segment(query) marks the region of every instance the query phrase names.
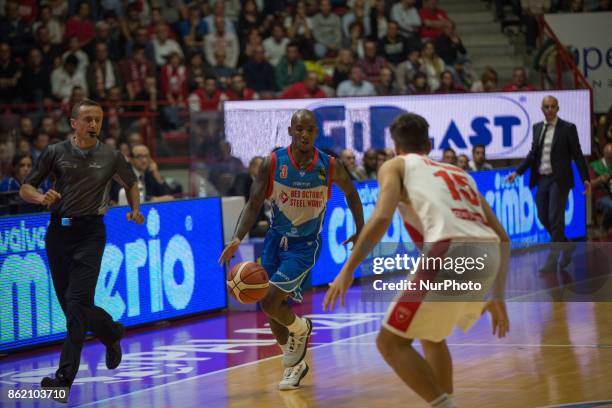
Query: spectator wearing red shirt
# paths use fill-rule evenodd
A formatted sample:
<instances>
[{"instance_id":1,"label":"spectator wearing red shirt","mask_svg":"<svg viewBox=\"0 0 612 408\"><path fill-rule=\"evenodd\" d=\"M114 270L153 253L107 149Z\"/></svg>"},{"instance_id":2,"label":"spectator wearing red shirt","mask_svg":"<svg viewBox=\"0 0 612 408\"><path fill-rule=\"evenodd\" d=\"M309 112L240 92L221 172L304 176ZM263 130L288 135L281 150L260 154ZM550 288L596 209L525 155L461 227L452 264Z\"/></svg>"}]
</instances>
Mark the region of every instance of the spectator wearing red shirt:
<instances>
[{"instance_id":1,"label":"spectator wearing red shirt","mask_svg":"<svg viewBox=\"0 0 612 408\"><path fill-rule=\"evenodd\" d=\"M189 97L189 107L191 112L216 111L220 109L222 98L222 93L217 87L216 77L207 77L204 81L204 77L196 77L197 88L193 91Z\"/></svg>"},{"instance_id":2,"label":"spectator wearing red shirt","mask_svg":"<svg viewBox=\"0 0 612 408\"><path fill-rule=\"evenodd\" d=\"M451 28L451 22L446 12L443 10L437 7L437 0L425 0L423 8L419 12L422 22L422 26L420 32L420 38L425 39L430 38L435 39L442 35L445 29L450 30Z\"/></svg>"},{"instance_id":3,"label":"spectator wearing red shirt","mask_svg":"<svg viewBox=\"0 0 612 408\"><path fill-rule=\"evenodd\" d=\"M174 52L169 55L167 64L162 67L161 72L161 87L162 93L166 98L170 105L179 106L184 106L188 93L188 86L187 88L188 77L187 68L182 62L180 55Z\"/></svg>"},{"instance_id":4,"label":"spectator wearing red shirt","mask_svg":"<svg viewBox=\"0 0 612 408\"><path fill-rule=\"evenodd\" d=\"M244 79L241 74L236 74L232 76L230 89L227 92L228 98L231 100L247 100L260 99L256 92L252 89L247 87Z\"/></svg>"},{"instance_id":5,"label":"spectator wearing red shirt","mask_svg":"<svg viewBox=\"0 0 612 408\"><path fill-rule=\"evenodd\" d=\"M79 40L82 47L91 41L95 36L95 27L93 22L90 18L90 7L89 3L85 1L81 1L78 6L78 14L69 18L66 24L65 38L77 37Z\"/></svg>"},{"instance_id":6,"label":"spectator wearing red shirt","mask_svg":"<svg viewBox=\"0 0 612 408\"><path fill-rule=\"evenodd\" d=\"M502 91L506 92L519 91L534 91L536 90L535 86L527 83L527 75L525 69L522 67L515 67L513 71L513 82L503 87Z\"/></svg>"},{"instance_id":7,"label":"spectator wearing red shirt","mask_svg":"<svg viewBox=\"0 0 612 408\"><path fill-rule=\"evenodd\" d=\"M322 98L326 96L325 94L318 85L318 78L317 74L313 72L309 72L306 77L304 81L299 82L295 83L287 88L282 94L281 98L288 99Z\"/></svg>"},{"instance_id":8,"label":"spectator wearing red shirt","mask_svg":"<svg viewBox=\"0 0 612 408\"><path fill-rule=\"evenodd\" d=\"M366 80L373 83L377 83L380 78L380 73L382 69L389 66L389 64L385 58L377 55L377 42L373 40L369 40L365 42L364 51L364 58L358 60L356 65L361 67L365 75Z\"/></svg>"},{"instance_id":9,"label":"spectator wearing red shirt","mask_svg":"<svg viewBox=\"0 0 612 408\"><path fill-rule=\"evenodd\" d=\"M155 67L153 63L146 58L144 46L138 45L134 45L132 58L127 58L120 62L120 70L125 83L128 96L130 100L135 100L135 97L144 89L146 77L147 78L155 75Z\"/></svg>"}]
</instances>

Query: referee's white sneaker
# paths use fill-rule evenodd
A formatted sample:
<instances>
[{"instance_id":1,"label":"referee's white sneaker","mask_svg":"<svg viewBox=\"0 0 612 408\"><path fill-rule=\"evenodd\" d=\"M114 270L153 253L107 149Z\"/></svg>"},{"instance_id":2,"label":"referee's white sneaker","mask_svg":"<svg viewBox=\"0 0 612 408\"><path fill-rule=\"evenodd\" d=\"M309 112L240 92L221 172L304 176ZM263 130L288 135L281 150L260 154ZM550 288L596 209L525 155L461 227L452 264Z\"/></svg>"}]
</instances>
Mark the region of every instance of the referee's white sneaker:
<instances>
[{"instance_id":1,"label":"referee's white sneaker","mask_svg":"<svg viewBox=\"0 0 612 408\"><path fill-rule=\"evenodd\" d=\"M290 390L294 390L299 388L300 382L308 372L309 368L306 362L302 360L302 361L293 367L286 368L283 373L283 377L279 384L279 390L283 391Z\"/></svg>"},{"instance_id":2,"label":"referee's white sneaker","mask_svg":"<svg viewBox=\"0 0 612 408\"><path fill-rule=\"evenodd\" d=\"M295 366L303 360L306 354L309 340L312 330L312 321L308 318L304 318L307 326L307 330L303 334L289 333L288 339L282 359L283 366L287 368Z\"/></svg>"}]
</instances>

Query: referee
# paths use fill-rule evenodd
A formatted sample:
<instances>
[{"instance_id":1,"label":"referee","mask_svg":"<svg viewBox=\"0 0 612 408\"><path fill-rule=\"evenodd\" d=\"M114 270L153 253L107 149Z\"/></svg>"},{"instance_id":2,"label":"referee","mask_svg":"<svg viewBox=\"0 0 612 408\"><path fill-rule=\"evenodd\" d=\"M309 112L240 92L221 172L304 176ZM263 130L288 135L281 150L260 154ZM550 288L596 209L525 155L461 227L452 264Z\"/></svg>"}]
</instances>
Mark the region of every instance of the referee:
<instances>
[{"instance_id":1,"label":"referee","mask_svg":"<svg viewBox=\"0 0 612 408\"><path fill-rule=\"evenodd\" d=\"M119 342L124 332L123 325L114 322L106 311L94 305L94 295L106 240L106 231L102 216L107 212L111 178L115 177L124 186L131 209L126 219L142 225L144 217L139 210L139 191L134 174L120 152L100 142L98 138L102 125L103 113L101 106L92 100L84 99L73 106L70 122L75 134L68 140L47 147L42 153L33 170L26 179L20 190L20 195L25 201L46 206L51 210L51 221L45 238L47 255L56 295L67 320L67 335L63 344L58 369L54 378L44 377L41 383L42 388L62 388L66 390L65 398L56 398L60 402L67 403L69 390L79 369L81 351L87 330L91 330L106 347L106 365L110 370L120 365L122 354ZM55 178L55 188L42 195L37 188L51 173Z\"/></svg>"}]
</instances>

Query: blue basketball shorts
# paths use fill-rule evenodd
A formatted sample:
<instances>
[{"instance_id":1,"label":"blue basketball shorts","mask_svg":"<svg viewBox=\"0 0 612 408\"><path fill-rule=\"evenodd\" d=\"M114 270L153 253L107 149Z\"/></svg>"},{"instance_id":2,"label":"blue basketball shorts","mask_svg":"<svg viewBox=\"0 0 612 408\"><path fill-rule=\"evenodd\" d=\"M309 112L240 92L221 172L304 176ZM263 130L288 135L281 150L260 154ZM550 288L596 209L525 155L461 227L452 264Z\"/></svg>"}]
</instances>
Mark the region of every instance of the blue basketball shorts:
<instances>
[{"instance_id":1,"label":"blue basketball shorts","mask_svg":"<svg viewBox=\"0 0 612 408\"><path fill-rule=\"evenodd\" d=\"M269 230L265 237L262 258L262 265L268 274L270 283L288 294L294 301L301 302L302 298L302 286L309 272L315 264L321 252L321 237L305 238L288 238L274 231Z\"/></svg>"}]
</instances>

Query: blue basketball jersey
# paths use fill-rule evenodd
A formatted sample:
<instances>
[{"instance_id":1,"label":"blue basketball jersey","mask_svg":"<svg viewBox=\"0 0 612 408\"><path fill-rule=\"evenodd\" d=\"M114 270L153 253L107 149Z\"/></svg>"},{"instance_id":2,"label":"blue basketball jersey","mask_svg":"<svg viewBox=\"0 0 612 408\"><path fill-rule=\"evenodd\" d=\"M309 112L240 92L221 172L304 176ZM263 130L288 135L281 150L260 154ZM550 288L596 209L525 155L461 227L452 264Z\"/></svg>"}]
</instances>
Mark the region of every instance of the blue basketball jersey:
<instances>
[{"instance_id":1,"label":"blue basketball jersey","mask_svg":"<svg viewBox=\"0 0 612 408\"><path fill-rule=\"evenodd\" d=\"M307 169L300 170L291 153L291 147L276 150L271 156L271 165L267 196L272 202L272 220L270 229L278 234L292 238L300 238L317 237L321 230L324 218L327 201L331 194L331 181L334 162L334 158L316 149L313 161Z\"/></svg>"}]
</instances>

